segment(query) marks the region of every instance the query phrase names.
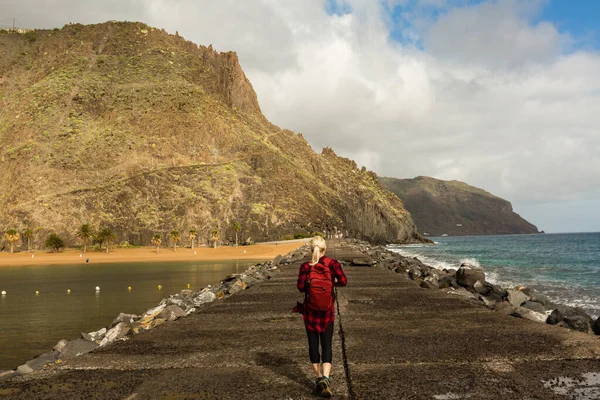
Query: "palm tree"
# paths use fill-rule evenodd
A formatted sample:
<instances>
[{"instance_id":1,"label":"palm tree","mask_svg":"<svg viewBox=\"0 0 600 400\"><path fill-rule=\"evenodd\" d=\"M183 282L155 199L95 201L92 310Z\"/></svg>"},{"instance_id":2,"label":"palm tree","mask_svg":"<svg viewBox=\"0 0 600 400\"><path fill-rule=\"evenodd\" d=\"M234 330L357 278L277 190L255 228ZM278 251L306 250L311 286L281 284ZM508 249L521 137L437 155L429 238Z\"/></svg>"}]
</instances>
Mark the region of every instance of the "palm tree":
<instances>
[{"instance_id":1,"label":"palm tree","mask_svg":"<svg viewBox=\"0 0 600 400\"><path fill-rule=\"evenodd\" d=\"M27 241L27 252L31 251L30 250L31 239L34 235L34 234L33 230L28 227L27 227L24 232L23 235L24 239L25 237Z\"/></svg>"},{"instance_id":2,"label":"palm tree","mask_svg":"<svg viewBox=\"0 0 600 400\"><path fill-rule=\"evenodd\" d=\"M216 248L217 246L217 242L218 242L220 237L220 233L218 229L213 229L211 232L211 239L213 242L213 247Z\"/></svg>"},{"instance_id":3,"label":"palm tree","mask_svg":"<svg viewBox=\"0 0 600 400\"><path fill-rule=\"evenodd\" d=\"M16 229L12 228L9 228L4 235L4 237L9 244L10 246L10 252L12 255L14 248L14 243L18 241L20 239L20 235Z\"/></svg>"},{"instance_id":4,"label":"palm tree","mask_svg":"<svg viewBox=\"0 0 600 400\"><path fill-rule=\"evenodd\" d=\"M189 236L188 236L191 242L191 248L193 251L194 247L195 241L197 237L197 230L194 228L193 228L189 230Z\"/></svg>"},{"instance_id":5,"label":"palm tree","mask_svg":"<svg viewBox=\"0 0 600 400\"><path fill-rule=\"evenodd\" d=\"M162 241L161 236L160 234L154 234L152 238L152 242L156 247L156 252L158 255L159 251L159 248L161 244Z\"/></svg>"},{"instance_id":6,"label":"palm tree","mask_svg":"<svg viewBox=\"0 0 600 400\"><path fill-rule=\"evenodd\" d=\"M174 252L176 249L177 244L180 240L181 239L180 232L176 230L172 230L170 233L170 238L173 243Z\"/></svg>"},{"instance_id":7,"label":"palm tree","mask_svg":"<svg viewBox=\"0 0 600 400\"><path fill-rule=\"evenodd\" d=\"M48 237L45 242L45 246L49 248L52 248L57 254L60 249L60 248L64 248L64 243L62 239L56 234L55 233L51 233Z\"/></svg>"},{"instance_id":8,"label":"palm tree","mask_svg":"<svg viewBox=\"0 0 600 400\"><path fill-rule=\"evenodd\" d=\"M83 251L85 254L87 247L87 246L93 238L94 236L93 232L89 224L85 224L81 225L77 233L78 238L82 240L84 247Z\"/></svg>"},{"instance_id":9,"label":"palm tree","mask_svg":"<svg viewBox=\"0 0 600 400\"><path fill-rule=\"evenodd\" d=\"M234 221L231 227L232 229L235 233L235 244L237 247L238 243L238 233L241 229L241 226L239 222L238 221Z\"/></svg>"},{"instance_id":10,"label":"palm tree","mask_svg":"<svg viewBox=\"0 0 600 400\"><path fill-rule=\"evenodd\" d=\"M111 228L106 227L101 230L96 237L97 239L100 243L100 249L102 249L102 244L106 242L106 251L108 254L109 250L110 243L116 239L116 235L112 230Z\"/></svg>"}]
</instances>

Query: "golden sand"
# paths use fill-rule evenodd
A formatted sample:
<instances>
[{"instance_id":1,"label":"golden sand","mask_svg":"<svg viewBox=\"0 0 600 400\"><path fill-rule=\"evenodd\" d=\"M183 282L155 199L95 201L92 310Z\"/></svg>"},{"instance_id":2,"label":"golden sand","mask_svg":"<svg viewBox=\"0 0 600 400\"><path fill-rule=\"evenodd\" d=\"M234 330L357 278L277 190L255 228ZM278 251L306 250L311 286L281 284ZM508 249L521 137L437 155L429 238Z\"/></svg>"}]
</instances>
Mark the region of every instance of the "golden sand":
<instances>
[{"instance_id":1,"label":"golden sand","mask_svg":"<svg viewBox=\"0 0 600 400\"><path fill-rule=\"evenodd\" d=\"M70 249L59 253L52 253L45 251L23 252L11 254L4 252L0 254L0 266L50 265L55 264L77 264L84 263L87 257L90 263L162 262L185 261L215 261L238 260L272 260L278 255L284 255L304 245L300 242L284 243L273 244L258 244L249 246L225 247L210 248L202 247L192 250L188 248L179 248L175 251L171 248L161 248L157 255L155 247L148 247L132 249L111 249L109 253L97 251L89 251L85 253L79 250Z\"/></svg>"}]
</instances>

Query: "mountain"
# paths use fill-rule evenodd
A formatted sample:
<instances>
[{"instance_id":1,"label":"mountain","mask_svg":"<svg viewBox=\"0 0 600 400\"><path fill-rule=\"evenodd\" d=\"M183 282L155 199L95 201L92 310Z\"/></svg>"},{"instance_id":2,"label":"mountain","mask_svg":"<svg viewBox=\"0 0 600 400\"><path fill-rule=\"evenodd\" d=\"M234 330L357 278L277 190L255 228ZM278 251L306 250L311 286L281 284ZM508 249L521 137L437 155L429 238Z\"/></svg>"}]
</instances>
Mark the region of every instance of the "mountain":
<instances>
[{"instance_id":1,"label":"mountain","mask_svg":"<svg viewBox=\"0 0 600 400\"><path fill-rule=\"evenodd\" d=\"M538 233L538 228L522 218L513 211L511 203L480 189L459 181L445 181L427 177L422 176L412 179L400 179L380 177L381 184L399 197L411 214L420 232L435 236L439 236L443 234L454 235L520 234Z\"/></svg>"},{"instance_id":2,"label":"mountain","mask_svg":"<svg viewBox=\"0 0 600 400\"><path fill-rule=\"evenodd\" d=\"M114 228L120 243L149 244L153 233L167 233L174 229L184 232L193 227L199 230L199 238L208 239L211 229L220 228L222 238L232 238L231 223L238 220L242 228L239 236L257 241L278 239L285 235L310 232L339 233L382 243L420 240L411 217L397 197L382 188L375 173L359 169L353 161L338 156L330 148L317 155L301 135L272 125L262 114L256 95L234 52L221 53L140 23L109 22L96 25L69 24L61 29L14 33L0 31L0 229L32 227L39 231L38 240L50 232L62 234L70 245L78 241L74 234L81 223Z\"/></svg>"}]
</instances>

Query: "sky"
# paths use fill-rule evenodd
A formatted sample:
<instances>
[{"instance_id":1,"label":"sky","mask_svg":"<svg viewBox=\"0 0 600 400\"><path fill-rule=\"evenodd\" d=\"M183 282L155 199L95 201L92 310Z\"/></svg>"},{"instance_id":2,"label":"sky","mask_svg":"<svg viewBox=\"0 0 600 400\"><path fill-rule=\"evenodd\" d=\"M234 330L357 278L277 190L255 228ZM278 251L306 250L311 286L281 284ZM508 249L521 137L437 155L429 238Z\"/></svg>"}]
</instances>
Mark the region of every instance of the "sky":
<instances>
[{"instance_id":1,"label":"sky","mask_svg":"<svg viewBox=\"0 0 600 400\"><path fill-rule=\"evenodd\" d=\"M237 51L244 71L255 88L263 112L274 124L302 133L317 152L326 146L383 176L407 178L423 175L449 180L461 180L511 201L516 212L546 232L600 231L600 25L600 2L593 0L225 0L18 0L0 0L0 27L11 25L13 17L22 28L54 28L70 22L95 23L111 20L141 21L204 45L212 44L218 51Z\"/></svg>"}]
</instances>

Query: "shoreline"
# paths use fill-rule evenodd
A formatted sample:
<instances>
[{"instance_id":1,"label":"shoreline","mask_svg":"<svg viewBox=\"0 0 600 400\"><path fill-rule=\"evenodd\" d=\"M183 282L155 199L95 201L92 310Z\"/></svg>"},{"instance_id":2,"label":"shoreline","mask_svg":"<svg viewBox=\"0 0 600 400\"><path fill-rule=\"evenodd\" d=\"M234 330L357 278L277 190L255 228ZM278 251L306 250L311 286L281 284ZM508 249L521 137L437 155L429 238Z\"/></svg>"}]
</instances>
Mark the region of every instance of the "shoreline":
<instances>
[{"instance_id":1,"label":"shoreline","mask_svg":"<svg viewBox=\"0 0 600 400\"><path fill-rule=\"evenodd\" d=\"M82 250L74 249L69 249L59 253L54 253L43 251L21 252L12 254L4 252L0 254L0 269L6 267L61 265L72 265L85 264L85 260L89 257L89 264L156 262L183 262L206 261L254 260L273 259L278 255L290 253L303 245L304 241L295 241L289 244L285 241L245 246L200 247L193 249L186 247L179 247L176 252L171 248L161 248L157 255L154 247L147 247L123 249L114 249L107 253L103 251L88 251L84 254Z\"/></svg>"},{"instance_id":2,"label":"shoreline","mask_svg":"<svg viewBox=\"0 0 600 400\"><path fill-rule=\"evenodd\" d=\"M210 285L198 291L186 289L170 294L157 305L140 315L121 313L117 316L110 325L101 328L97 331L88 333L82 333L80 338L72 339L62 339L48 352L40 355L26 362L13 370L0 370L0 382L42 370L46 367L87 353L118 341L128 340L130 336L140 334L151 330L160 325L174 321L182 317L199 311L203 306L245 290L268 279L279 272L278 266L288 265L292 262L307 256L306 244L307 240L299 240L280 246L278 242L272 242L268 244L248 246L243 248L259 247L263 250L260 254L277 254L272 257L261 257L262 261L248 268L244 272L223 277L219 284ZM238 258L257 260L252 255L258 252L247 252L248 258ZM282 253L278 250L288 250ZM192 254L191 249L187 249ZM207 250L216 250L212 248Z\"/></svg>"},{"instance_id":3,"label":"shoreline","mask_svg":"<svg viewBox=\"0 0 600 400\"><path fill-rule=\"evenodd\" d=\"M456 242L448 241L441 242L441 245L433 246L388 245L390 250L407 258L418 258L422 263L442 271L449 269L457 269L463 263L485 271L486 282L506 288L517 288L525 286L547 296L554 304L583 309L591 317L596 318L600 317L600 302L598 298L598 286L586 282L584 274L586 270L583 263L593 268L595 256L590 258L587 254L593 254L593 250L589 249L584 259L578 259L570 247L565 246L565 256L556 260L551 253L540 252L541 256L529 259L523 248L519 248L513 255L507 256L505 260L499 261L497 255L498 249L511 246L513 242L492 242L478 241L470 242L462 240ZM473 248L478 249L473 253L469 253L462 250ZM560 274L568 268L571 274ZM564 235L562 234L547 234L552 235ZM542 241L537 243L546 244Z\"/></svg>"}]
</instances>

